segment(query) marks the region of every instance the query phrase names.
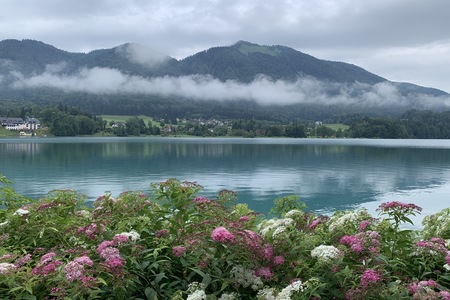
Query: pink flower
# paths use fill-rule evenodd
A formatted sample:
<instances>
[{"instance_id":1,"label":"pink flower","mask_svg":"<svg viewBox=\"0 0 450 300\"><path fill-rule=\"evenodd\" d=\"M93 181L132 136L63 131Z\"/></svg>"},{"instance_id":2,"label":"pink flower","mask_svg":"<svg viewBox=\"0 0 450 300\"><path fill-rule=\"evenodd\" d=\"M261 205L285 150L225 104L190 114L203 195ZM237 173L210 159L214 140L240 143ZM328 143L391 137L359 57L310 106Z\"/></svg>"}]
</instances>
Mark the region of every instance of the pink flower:
<instances>
[{"instance_id":1,"label":"pink flower","mask_svg":"<svg viewBox=\"0 0 450 300\"><path fill-rule=\"evenodd\" d=\"M272 245L268 244L264 245L264 247L262 251L262 254L265 259L269 261L272 259L273 255L273 249Z\"/></svg>"},{"instance_id":2,"label":"pink flower","mask_svg":"<svg viewBox=\"0 0 450 300\"><path fill-rule=\"evenodd\" d=\"M225 227L219 227L215 229L214 229L211 236L214 241L223 243L230 242L232 242L231 243L235 241L235 238L233 234L228 231Z\"/></svg>"},{"instance_id":3,"label":"pink flower","mask_svg":"<svg viewBox=\"0 0 450 300\"><path fill-rule=\"evenodd\" d=\"M370 224L370 221L366 220L362 220L364 221L361 221L359 229L360 233L361 232L365 231L366 227Z\"/></svg>"},{"instance_id":4,"label":"pink flower","mask_svg":"<svg viewBox=\"0 0 450 300\"><path fill-rule=\"evenodd\" d=\"M275 256L273 259L273 263L275 266L279 266L284 264L285 262L284 257L282 256Z\"/></svg>"},{"instance_id":5,"label":"pink flower","mask_svg":"<svg viewBox=\"0 0 450 300\"><path fill-rule=\"evenodd\" d=\"M108 265L111 269L122 268L123 266L122 259L119 255L119 257L114 257L106 260L106 261Z\"/></svg>"},{"instance_id":6,"label":"pink flower","mask_svg":"<svg viewBox=\"0 0 450 300\"><path fill-rule=\"evenodd\" d=\"M93 287L97 281L98 280L94 277L90 276L82 276L81 279L82 284L83 282L83 286L88 287Z\"/></svg>"},{"instance_id":7,"label":"pink flower","mask_svg":"<svg viewBox=\"0 0 450 300\"><path fill-rule=\"evenodd\" d=\"M64 268L65 275L68 281L71 282L81 279L81 278L84 274L84 266L74 261L71 262L69 262Z\"/></svg>"},{"instance_id":8,"label":"pink flower","mask_svg":"<svg viewBox=\"0 0 450 300\"><path fill-rule=\"evenodd\" d=\"M440 290L439 295L443 300L450 300L450 292L448 291L441 291Z\"/></svg>"},{"instance_id":9,"label":"pink flower","mask_svg":"<svg viewBox=\"0 0 450 300\"><path fill-rule=\"evenodd\" d=\"M97 247L96 251L99 255L103 252L102 251L108 247L114 246L116 244L112 241L104 241Z\"/></svg>"},{"instance_id":10,"label":"pink flower","mask_svg":"<svg viewBox=\"0 0 450 300\"><path fill-rule=\"evenodd\" d=\"M74 259L74 262L79 264L82 265L93 266L93 263L91 259L87 256L80 256L82 257L78 257Z\"/></svg>"},{"instance_id":11,"label":"pink flower","mask_svg":"<svg viewBox=\"0 0 450 300\"><path fill-rule=\"evenodd\" d=\"M250 220L251 219L247 216L243 216L239 218L239 222L246 222Z\"/></svg>"},{"instance_id":12,"label":"pink flower","mask_svg":"<svg viewBox=\"0 0 450 300\"><path fill-rule=\"evenodd\" d=\"M46 275L47 275L54 272L58 266L62 265L62 262L57 260L52 262L51 262L46 265L39 270L41 271L37 274Z\"/></svg>"},{"instance_id":13,"label":"pink flower","mask_svg":"<svg viewBox=\"0 0 450 300\"><path fill-rule=\"evenodd\" d=\"M322 220L318 219L314 219L316 220L313 220L309 226L309 228L314 230L320 222Z\"/></svg>"},{"instance_id":14,"label":"pink flower","mask_svg":"<svg viewBox=\"0 0 450 300\"><path fill-rule=\"evenodd\" d=\"M197 205L204 204L208 204L212 201L208 199L203 197L197 197L192 200L192 202L195 204L199 204Z\"/></svg>"},{"instance_id":15,"label":"pink flower","mask_svg":"<svg viewBox=\"0 0 450 300\"><path fill-rule=\"evenodd\" d=\"M366 232L361 232L355 235L348 236L347 234L340 239L340 243L349 247L351 251L360 254L364 253L365 254L369 254L372 256L378 255L380 251L380 243L381 237L379 233L375 231L364 231Z\"/></svg>"},{"instance_id":16,"label":"pink flower","mask_svg":"<svg viewBox=\"0 0 450 300\"><path fill-rule=\"evenodd\" d=\"M440 242L428 241L427 241L421 240L423 241L416 242L416 244L415 245L423 250L426 250L432 253L432 251L440 252L441 253L447 255L447 249L445 246L445 242L443 246Z\"/></svg>"},{"instance_id":17,"label":"pink flower","mask_svg":"<svg viewBox=\"0 0 450 300\"><path fill-rule=\"evenodd\" d=\"M174 254L178 257L180 257L185 253L186 249L184 246L174 246L172 250Z\"/></svg>"},{"instance_id":18,"label":"pink flower","mask_svg":"<svg viewBox=\"0 0 450 300\"><path fill-rule=\"evenodd\" d=\"M163 229L158 231L155 234L155 235L158 239L159 238L167 236L169 233L170 232L166 229Z\"/></svg>"},{"instance_id":19,"label":"pink flower","mask_svg":"<svg viewBox=\"0 0 450 300\"><path fill-rule=\"evenodd\" d=\"M410 203L405 203L397 201L394 201L390 202L382 203L377 210L378 211L386 212L391 211L397 211L403 213L412 213L416 212L420 213L422 210L422 208L414 204Z\"/></svg>"},{"instance_id":20,"label":"pink flower","mask_svg":"<svg viewBox=\"0 0 450 300\"><path fill-rule=\"evenodd\" d=\"M346 235L342 237L340 241L341 244L349 246L352 251L358 253L359 253L363 252L364 248L364 247L360 240L355 236L350 236Z\"/></svg>"},{"instance_id":21,"label":"pink flower","mask_svg":"<svg viewBox=\"0 0 450 300\"><path fill-rule=\"evenodd\" d=\"M376 271L369 269L368 268L363 274L360 282L362 287L366 287L370 285L378 282L381 281L381 277Z\"/></svg>"},{"instance_id":22,"label":"pink flower","mask_svg":"<svg viewBox=\"0 0 450 300\"><path fill-rule=\"evenodd\" d=\"M438 287L438 283L433 280L424 280L422 281L413 283L408 286L409 292L412 294L419 293L429 287L434 287L434 288Z\"/></svg>"},{"instance_id":23,"label":"pink flower","mask_svg":"<svg viewBox=\"0 0 450 300\"><path fill-rule=\"evenodd\" d=\"M31 260L31 254L28 254L23 257L19 259L15 262L16 267L18 267L18 268L22 266L27 263L27 262Z\"/></svg>"},{"instance_id":24,"label":"pink flower","mask_svg":"<svg viewBox=\"0 0 450 300\"><path fill-rule=\"evenodd\" d=\"M255 275L261 277L262 277L267 280L270 280L272 278L273 274L270 269L269 267L263 267L256 271L255 270Z\"/></svg>"},{"instance_id":25,"label":"pink flower","mask_svg":"<svg viewBox=\"0 0 450 300\"><path fill-rule=\"evenodd\" d=\"M100 256L106 260L106 261L120 257L119 251L117 248L111 247L106 247L100 254Z\"/></svg>"},{"instance_id":26,"label":"pink flower","mask_svg":"<svg viewBox=\"0 0 450 300\"><path fill-rule=\"evenodd\" d=\"M52 252L50 252L42 256L40 260L40 264L44 265L45 264L53 260L53 259L56 255L56 253Z\"/></svg>"},{"instance_id":27,"label":"pink flower","mask_svg":"<svg viewBox=\"0 0 450 300\"><path fill-rule=\"evenodd\" d=\"M89 239L94 240L96 237L96 235L100 234L104 231L105 227L105 225L101 224L98 227L96 223L92 223L88 225L82 227L77 230L77 234L79 234L84 233Z\"/></svg>"},{"instance_id":28,"label":"pink flower","mask_svg":"<svg viewBox=\"0 0 450 300\"><path fill-rule=\"evenodd\" d=\"M116 244L120 244L128 242L129 240L128 236L121 234L119 234L114 236L113 240Z\"/></svg>"},{"instance_id":29,"label":"pink flower","mask_svg":"<svg viewBox=\"0 0 450 300\"><path fill-rule=\"evenodd\" d=\"M10 254L5 254L1 256L0 259L1 260L6 260L12 257L14 255Z\"/></svg>"}]
</instances>

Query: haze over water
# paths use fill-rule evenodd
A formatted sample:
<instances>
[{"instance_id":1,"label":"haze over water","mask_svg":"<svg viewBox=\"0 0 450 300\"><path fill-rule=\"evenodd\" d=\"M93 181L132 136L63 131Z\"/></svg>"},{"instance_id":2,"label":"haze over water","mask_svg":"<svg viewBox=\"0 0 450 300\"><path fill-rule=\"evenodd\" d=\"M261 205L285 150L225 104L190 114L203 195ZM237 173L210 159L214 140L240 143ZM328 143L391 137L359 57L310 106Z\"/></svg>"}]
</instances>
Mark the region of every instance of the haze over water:
<instances>
[{"instance_id":1,"label":"haze over water","mask_svg":"<svg viewBox=\"0 0 450 300\"><path fill-rule=\"evenodd\" d=\"M238 201L248 203L250 208L267 214L275 198L295 194L307 205L307 209L320 213L329 214L337 210L367 207L372 214L381 202L396 200L415 203L424 208L423 215L434 213L450 206L450 140L391 140L313 139L171 138L141 138L57 138L35 139L0 139L0 172L13 181L16 191L37 200L52 189L74 189L93 200L109 190L115 197L121 192L129 190L149 191L150 183L157 183L170 178L197 182L205 188L201 195L213 197L223 188L237 192Z\"/></svg>"}]
</instances>

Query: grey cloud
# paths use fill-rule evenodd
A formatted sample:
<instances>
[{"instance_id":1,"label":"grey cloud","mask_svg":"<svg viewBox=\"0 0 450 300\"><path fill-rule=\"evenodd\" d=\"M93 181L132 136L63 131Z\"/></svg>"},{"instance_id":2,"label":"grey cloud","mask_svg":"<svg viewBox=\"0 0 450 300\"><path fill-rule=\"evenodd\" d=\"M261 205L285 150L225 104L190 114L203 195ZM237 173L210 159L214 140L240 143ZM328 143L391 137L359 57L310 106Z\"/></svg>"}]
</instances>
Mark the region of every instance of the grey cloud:
<instances>
[{"instance_id":1,"label":"grey cloud","mask_svg":"<svg viewBox=\"0 0 450 300\"><path fill-rule=\"evenodd\" d=\"M150 46L177 59L183 58L214 46L229 45L239 40L244 40L265 45L285 45L321 58L354 63L391 80L407 80L417 84L430 86L450 91L448 75L439 60L447 61L450 54L449 35L450 19L448 15L450 0L364 0L331 1L327 0L281 0L277 1L255 0L241 1L235 0L221 1L199 0L186 1L182 0L130 0L66 1L2 0L0 36L19 39L30 38L40 40L65 50L75 52L88 52L95 49L110 48L126 43L133 42ZM399 48L417 50L417 56L408 56L407 66L392 60L393 56ZM438 43L445 46L441 52L430 55L436 59L425 66L421 61L430 53L425 46Z\"/></svg>"},{"instance_id":2,"label":"grey cloud","mask_svg":"<svg viewBox=\"0 0 450 300\"><path fill-rule=\"evenodd\" d=\"M139 44L133 43L131 44L127 44L116 48L116 51L126 57L131 62L151 67L170 59L167 55L152 49Z\"/></svg>"},{"instance_id":3,"label":"grey cloud","mask_svg":"<svg viewBox=\"0 0 450 300\"><path fill-rule=\"evenodd\" d=\"M396 105L403 106L414 102L419 107L429 108L438 104L450 106L450 99L427 97L423 95L410 95L406 97L400 94L396 86L388 82L379 83L373 86L361 83L343 84L324 82L309 77L301 78L294 82L278 80L273 80L263 75L258 76L250 84L245 84L231 80L223 82L210 76L196 75L173 77L169 76L149 78L124 74L115 69L101 68L83 69L74 75L62 75L58 73L63 64L61 65L47 67L47 72L31 77L25 77L19 73L14 73L15 79L13 84L14 88L25 88L48 87L62 90L66 92L86 92L96 94L132 94L155 95L190 98L200 100L253 100L263 105L276 104L316 103L331 104L346 104L370 106Z\"/></svg>"}]
</instances>

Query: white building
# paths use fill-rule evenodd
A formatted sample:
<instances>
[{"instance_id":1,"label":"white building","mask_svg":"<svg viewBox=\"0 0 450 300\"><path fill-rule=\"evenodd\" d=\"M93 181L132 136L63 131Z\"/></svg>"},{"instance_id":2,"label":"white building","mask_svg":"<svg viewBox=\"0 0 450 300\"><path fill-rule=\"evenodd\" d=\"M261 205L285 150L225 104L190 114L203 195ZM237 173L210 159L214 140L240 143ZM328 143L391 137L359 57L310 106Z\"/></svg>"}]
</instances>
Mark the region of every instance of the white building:
<instances>
[{"instance_id":1,"label":"white building","mask_svg":"<svg viewBox=\"0 0 450 300\"><path fill-rule=\"evenodd\" d=\"M33 118L29 118L25 121L21 118L0 117L0 125L9 130L35 130L40 128L40 121L37 119Z\"/></svg>"}]
</instances>

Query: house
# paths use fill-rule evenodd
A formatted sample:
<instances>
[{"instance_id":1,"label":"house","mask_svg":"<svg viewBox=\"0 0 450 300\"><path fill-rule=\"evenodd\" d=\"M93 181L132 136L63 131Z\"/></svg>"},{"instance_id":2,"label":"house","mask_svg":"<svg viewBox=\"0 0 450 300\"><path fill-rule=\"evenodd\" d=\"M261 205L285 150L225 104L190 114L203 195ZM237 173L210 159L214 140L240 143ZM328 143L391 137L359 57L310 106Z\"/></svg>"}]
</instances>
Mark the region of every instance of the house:
<instances>
[{"instance_id":1,"label":"house","mask_svg":"<svg viewBox=\"0 0 450 300\"><path fill-rule=\"evenodd\" d=\"M36 130L40 128L40 121L38 119L34 118L28 118L25 123L26 128L29 130Z\"/></svg>"},{"instance_id":2,"label":"house","mask_svg":"<svg viewBox=\"0 0 450 300\"><path fill-rule=\"evenodd\" d=\"M16 118L4 117L0 117L0 122L3 127L9 130L19 130L24 124L24 122L22 118Z\"/></svg>"},{"instance_id":3,"label":"house","mask_svg":"<svg viewBox=\"0 0 450 300\"><path fill-rule=\"evenodd\" d=\"M38 119L34 118L28 118L25 122L22 118L0 117L0 125L9 130L36 130L40 128L40 122Z\"/></svg>"}]
</instances>

